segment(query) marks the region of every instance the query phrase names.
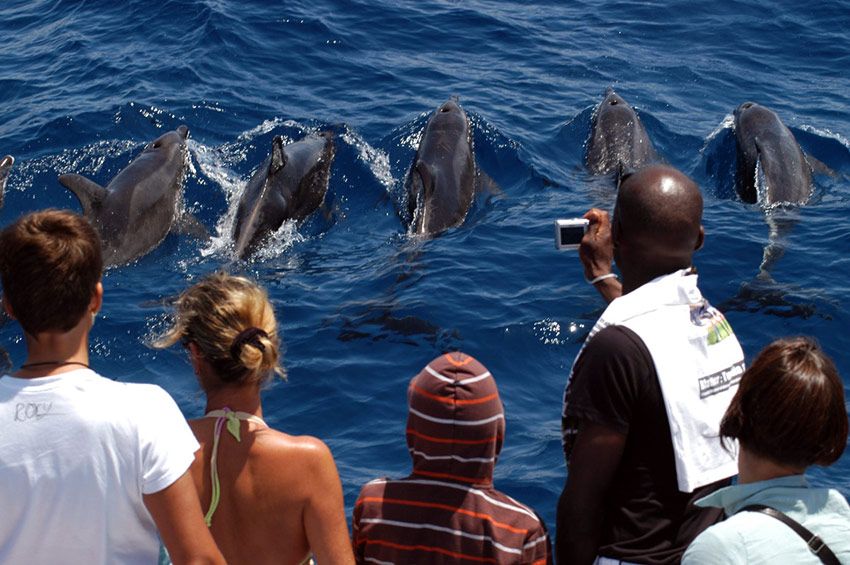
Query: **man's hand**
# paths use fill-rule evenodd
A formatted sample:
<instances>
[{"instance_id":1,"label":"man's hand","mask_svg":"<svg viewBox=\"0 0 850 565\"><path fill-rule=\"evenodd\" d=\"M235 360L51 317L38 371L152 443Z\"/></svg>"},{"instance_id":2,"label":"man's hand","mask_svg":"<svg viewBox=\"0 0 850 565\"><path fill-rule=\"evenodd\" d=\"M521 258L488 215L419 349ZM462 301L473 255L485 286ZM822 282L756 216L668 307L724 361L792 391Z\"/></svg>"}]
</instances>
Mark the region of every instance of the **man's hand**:
<instances>
[{"instance_id":1,"label":"man's hand","mask_svg":"<svg viewBox=\"0 0 850 565\"><path fill-rule=\"evenodd\" d=\"M591 280L598 276L612 272L613 260L613 244L611 236L611 228L609 216L607 212L597 208L592 208L583 217L590 222L586 232L583 237L579 249L579 257L583 264L586 278Z\"/></svg>"},{"instance_id":2,"label":"man's hand","mask_svg":"<svg viewBox=\"0 0 850 565\"><path fill-rule=\"evenodd\" d=\"M590 223L579 247L579 257L584 267L585 278L590 281L601 275L613 273L613 245L610 218L607 212L597 208L592 208L583 217L588 219ZM622 294L622 285L613 277L598 281L594 286L608 303Z\"/></svg>"}]
</instances>

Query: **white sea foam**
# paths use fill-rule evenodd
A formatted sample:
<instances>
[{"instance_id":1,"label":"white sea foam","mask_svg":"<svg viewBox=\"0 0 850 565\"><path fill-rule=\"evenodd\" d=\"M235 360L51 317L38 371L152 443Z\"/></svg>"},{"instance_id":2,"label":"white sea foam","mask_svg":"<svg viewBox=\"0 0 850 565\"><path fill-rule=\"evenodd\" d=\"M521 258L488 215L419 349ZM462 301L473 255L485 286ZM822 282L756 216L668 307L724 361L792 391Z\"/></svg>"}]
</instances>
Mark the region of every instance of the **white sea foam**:
<instances>
[{"instance_id":1,"label":"white sea foam","mask_svg":"<svg viewBox=\"0 0 850 565\"><path fill-rule=\"evenodd\" d=\"M834 132L828 129L821 129L805 124L798 127L802 130L816 135L822 137L833 139L841 143L846 148L850 151L850 139L849 139L840 133Z\"/></svg>"},{"instance_id":2,"label":"white sea foam","mask_svg":"<svg viewBox=\"0 0 850 565\"><path fill-rule=\"evenodd\" d=\"M230 253L231 239L240 197L244 188L254 171L242 178L232 167L247 158L247 144L256 137L268 133L281 126L296 128L306 132L312 131L293 121L276 118L264 122L258 126L239 135L236 142L223 144L217 147L209 146L190 139L190 149L194 155L201 172L209 179L220 186L227 200L227 209L217 223L208 245L201 250L202 257ZM285 221L256 255L260 260L276 257L305 238L296 230L297 224L293 221ZM283 135L285 143L292 142Z\"/></svg>"},{"instance_id":3,"label":"white sea foam","mask_svg":"<svg viewBox=\"0 0 850 565\"><path fill-rule=\"evenodd\" d=\"M205 257L224 252L230 246L230 234L233 228L236 207L244 182L240 177L231 167L233 163L228 157L227 153L220 148L212 147L193 140L189 140L190 150L194 156L201 173L221 188L226 197L228 205L227 211L218 221L207 246L201 250L201 255Z\"/></svg>"},{"instance_id":4,"label":"white sea foam","mask_svg":"<svg viewBox=\"0 0 850 565\"><path fill-rule=\"evenodd\" d=\"M706 137L705 143L703 149L717 136L725 130L734 128L734 116L731 114L727 114L714 130Z\"/></svg>"},{"instance_id":5,"label":"white sea foam","mask_svg":"<svg viewBox=\"0 0 850 565\"><path fill-rule=\"evenodd\" d=\"M127 158L127 164L137 156L139 143L129 140L102 140L86 146L64 149L61 153L24 160L16 160L13 177L7 186L7 190L25 191L32 187L36 176L50 172L80 174L91 178L98 176L106 162L123 156ZM106 184L110 179L100 178L101 184Z\"/></svg>"},{"instance_id":6,"label":"white sea foam","mask_svg":"<svg viewBox=\"0 0 850 565\"><path fill-rule=\"evenodd\" d=\"M270 132L280 127L289 127L298 129L304 132L309 131L305 127L292 120L276 117L270 120L266 120L259 125L247 131L240 134L237 139L241 142L249 141L256 137ZM284 137L284 142L287 143L293 141Z\"/></svg>"},{"instance_id":7,"label":"white sea foam","mask_svg":"<svg viewBox=\"0 0 850 565\"><path fill-rule=\"evenodd\" d=\"M358 154L358 158L369 167L372 173L385 188L388 193L392 190L396 182L392 174L388 155L385 151L373 147L363 138L357 133L346 127L342 135L340 136L342 140L356 149Z\"/></svg>"}]
</instances>

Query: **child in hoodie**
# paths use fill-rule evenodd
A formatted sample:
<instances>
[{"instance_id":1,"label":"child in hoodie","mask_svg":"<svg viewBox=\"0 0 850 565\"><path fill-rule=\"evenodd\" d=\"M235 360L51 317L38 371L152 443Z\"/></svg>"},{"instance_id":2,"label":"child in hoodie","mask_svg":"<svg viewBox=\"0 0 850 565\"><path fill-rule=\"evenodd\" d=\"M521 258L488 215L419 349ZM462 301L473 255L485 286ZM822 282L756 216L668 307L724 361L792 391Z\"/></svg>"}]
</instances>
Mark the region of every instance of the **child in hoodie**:
<instances>
[{"instance_id":1,"label":"child in hoodie","mask_svg":"<svg viewBox=\"0 0 850 565\"><path fill-rule=\"evenodd\" d=\"M494 379L484 366L472 357L459 352L440 356L427 365L411 382L408 390L409 412L406 436L413 463L412 474L405 479L376 479L363 486L353 512L353 543L357 562L430 563L455 563L469 559L499 564L551 564L550 543L545 526L533 510L495 489L493 485L493 470L504 440L505 424L503 408Z\"/></svg>"}]
</instances>

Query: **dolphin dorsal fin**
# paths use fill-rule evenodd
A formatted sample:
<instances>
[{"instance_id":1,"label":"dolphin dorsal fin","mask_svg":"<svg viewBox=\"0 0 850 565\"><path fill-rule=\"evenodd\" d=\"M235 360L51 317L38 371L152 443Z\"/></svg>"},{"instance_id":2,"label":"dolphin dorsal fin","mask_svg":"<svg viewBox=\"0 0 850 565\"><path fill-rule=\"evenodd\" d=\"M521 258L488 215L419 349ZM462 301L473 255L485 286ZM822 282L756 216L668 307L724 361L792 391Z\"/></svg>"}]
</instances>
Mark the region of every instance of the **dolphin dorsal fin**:
<instances>
[{"instance_id":1,"label":"dolphin dorsal fin","mask_svg":"<svg viewBox=\"0 0 850 565\"><path fill-rule=\"evenodd\" d=\"M109 192L100 185L78 174L64 174L59 176L59 182L76 195L82 207L84 215L91 217L98 210Z\"/></svg>"},{"instance_id":2,"label":"dolphin dorsal fin","mask_svg":"<svg viewBox=\"0 0 850 565\"><path fill-rule=\"evenodd\" d=\"M272 145L272 155L268 173L272 174L277 172L286 165L287 157L283 145L283 140L279 135L274 137Z\"/></svg>"}]
</instances>

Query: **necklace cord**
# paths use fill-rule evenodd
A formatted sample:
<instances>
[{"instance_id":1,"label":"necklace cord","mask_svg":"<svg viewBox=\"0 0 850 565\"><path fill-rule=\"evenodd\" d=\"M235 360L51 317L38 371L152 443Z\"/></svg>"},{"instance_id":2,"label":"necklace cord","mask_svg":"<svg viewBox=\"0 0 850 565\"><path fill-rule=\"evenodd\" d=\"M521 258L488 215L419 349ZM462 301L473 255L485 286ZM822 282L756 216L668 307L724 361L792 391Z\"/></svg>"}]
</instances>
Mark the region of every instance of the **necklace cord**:
<instances>
[{"instance_id":1,"label":"necklace cord","mask_svg":"<svg viewBox=\"0 0 850 565\"><path fill-rule=\"evenodd\" d=\"M90 368L88 364L82 362L70 361L47 361L43 362L30 363L21 365L20 369L27 369L35 367L50 366L60 367L65 366L74 365L78 365L86 368Z\"/></svg>"}]
</instances>

